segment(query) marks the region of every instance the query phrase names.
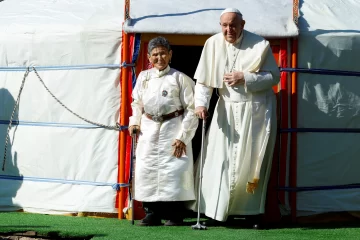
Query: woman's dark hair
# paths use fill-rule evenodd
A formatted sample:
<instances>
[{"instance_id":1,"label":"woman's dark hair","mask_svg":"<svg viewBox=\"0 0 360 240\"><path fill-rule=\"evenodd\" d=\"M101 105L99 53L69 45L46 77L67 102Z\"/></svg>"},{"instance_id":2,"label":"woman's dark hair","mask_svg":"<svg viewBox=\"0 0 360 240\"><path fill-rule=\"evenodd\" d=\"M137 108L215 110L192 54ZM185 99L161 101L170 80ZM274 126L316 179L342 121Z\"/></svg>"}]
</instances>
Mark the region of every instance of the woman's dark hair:
<instances>
[{"instance_id":1,"label":"woman's dark hair","mask_svg":"<svg viewBox=\"0 0 360 240\"><path fill-rule=\"evenodd\" d=\"M171 47L168 40L165 38L161 36L154 38L149 41L148 46L148 53L150 54L153 49L160 46L165 47L169 52L171 49Z\"/></svg>"}]
</instances>

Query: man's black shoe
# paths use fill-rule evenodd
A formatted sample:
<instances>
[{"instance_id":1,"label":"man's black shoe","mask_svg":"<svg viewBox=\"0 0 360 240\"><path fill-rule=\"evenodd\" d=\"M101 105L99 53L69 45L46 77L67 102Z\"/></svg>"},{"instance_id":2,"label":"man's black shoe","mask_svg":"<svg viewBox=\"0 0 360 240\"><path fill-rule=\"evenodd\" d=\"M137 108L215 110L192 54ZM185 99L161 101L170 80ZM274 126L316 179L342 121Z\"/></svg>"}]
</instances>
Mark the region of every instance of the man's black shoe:
<instances>
[{"instance_id":1,"label":"man's black shoe","mask_svg":"<svg viewBox=\"0 0 360 240\"><path fill-rule=\"evenodd\" d=\"M161 219L156 217L157 216L153 216L155 215L151 213L152 214L147 214L144 218L137 223L138 226L157 226L161 225Z\"/></svg>"}]
</instances>

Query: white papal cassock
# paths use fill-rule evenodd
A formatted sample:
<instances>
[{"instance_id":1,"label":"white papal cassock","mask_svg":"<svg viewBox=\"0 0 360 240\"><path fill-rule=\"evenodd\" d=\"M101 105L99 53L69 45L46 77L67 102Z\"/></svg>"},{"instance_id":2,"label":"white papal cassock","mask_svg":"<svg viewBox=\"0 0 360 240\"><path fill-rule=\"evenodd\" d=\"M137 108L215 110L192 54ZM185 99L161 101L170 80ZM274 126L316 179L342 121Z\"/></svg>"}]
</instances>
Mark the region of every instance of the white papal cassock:
<instances>
[{"instance_id":1,"label":"white papal cassock","mask_svg":"<svg viewBox=\"0 0 360 240\"><path fill-rule=\"evenodd\" d=\"M206 138L204 152L203 182L201 192L201 212L214 219L221 221L225 221L229 215L256 215L264 212L267 184L269 177L273 150L276 134L276 100L272 89L279 81L279 71L268 42L261 37L244 30L239 39L233 44L226 42L222 33L210 37L206 42L195 75L197 82L195 89L195 106L204 106L208 108L213 88L218 88L219 99L215 108L210 128ZM223 75L232 71L244 71L245 85L238 85L230 87L223 83ZM253 195L246 191L246 184L255 182L259 179L259 184ZM191 208L196 211L196 204L192 204ZM197 186L200 178L196 177ZM199 175L199 168L197 168L197 176Z\"/></svg>"},{"instance_id":2,"label":"white papal cassock","mask_svg":"<svg viewBox=\"0 0 360 240\"><path fill-rule=\"evenodd\" d=\"M133 111L129 125L139 125L141 129L136 151L135 184L135 195L134 199L145 202L168 201L181 201L194 200L193 163L191 141L198 125L198 120L194 113L194 81L184 74L168 67L161 72L155 68L140 72L132 95L133 101L131 105ZM184 114L161 123L148 119L144 114L144 112L154 116L159 116L171 113L184 108ZM185 154L179 158L173 156L174 147L172 145L176 139L181 140L186 146L186 156Z\"/></svg>"}]
</instances>

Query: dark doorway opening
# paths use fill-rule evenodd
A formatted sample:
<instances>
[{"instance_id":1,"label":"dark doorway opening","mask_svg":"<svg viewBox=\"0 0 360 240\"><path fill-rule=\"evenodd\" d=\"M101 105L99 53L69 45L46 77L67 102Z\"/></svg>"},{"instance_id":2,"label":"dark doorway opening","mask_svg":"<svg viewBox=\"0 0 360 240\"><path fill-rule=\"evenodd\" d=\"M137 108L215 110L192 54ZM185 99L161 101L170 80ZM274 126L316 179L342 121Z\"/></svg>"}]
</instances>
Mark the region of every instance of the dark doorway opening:
<instances>
[{"instance_id":1,"label":"dark doorway opening","mask_svg":"<svg viewBox=\"0 0 360 240\"><path fill-rule=\"evenodd\" d=\"M204 46L192 46L174 45L176 46L172 46L173 54L172 59L170 64L172 68L174 68L184 73L193 79L201 54L203 47Z\"/></svg>"},{"instance_id":2,"label":"dark doorway opening","mask_svg":"<svg viewBox=\"0 0 360 240\"><path fill-rule=\"evenodd\" d=\"M172 46L173 54L170 66L184 73L195 81L197 80L193 79L203 47L203 46L192 46L176 45ZM199 155L201 148L201 135L202 123L203 122L199 121L199 126L193 139L192 142L193 153L194 161L196 161ZM209 110L210 116L207 120L207 125L206 130L210 125L213 111L216 104L218 98L215 89L211 99Z\"/></svg>"}]
</instances>

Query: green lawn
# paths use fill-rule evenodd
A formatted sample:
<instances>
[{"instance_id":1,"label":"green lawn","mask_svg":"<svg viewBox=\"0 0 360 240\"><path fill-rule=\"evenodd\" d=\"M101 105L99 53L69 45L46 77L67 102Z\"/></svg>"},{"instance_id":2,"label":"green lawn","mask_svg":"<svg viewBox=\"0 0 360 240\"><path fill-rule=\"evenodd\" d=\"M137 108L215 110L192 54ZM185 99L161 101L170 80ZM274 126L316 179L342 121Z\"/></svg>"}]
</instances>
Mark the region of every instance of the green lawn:
<instances>
[{"instance_id":1,"label":"green lawn","mask_svg":"<svg viewBox=\"0 0 360 240\"><path fill-rule=\"evenodd\" d=\"M233 227L210 227L205 231L200 231L192 230L190 225L197 221L194 219L187 220L188 226L174 227L167 227L163 226L157 227L145 227L133 226L130 221L107 218L77 217L60 216L36 214L11 212L13 213L0 213L0 233L35 231L39 234L49 234L63 236L66 240L70 237L81 237L94 236L90 239L154 239L158 240L163 239L233 239L272 239L280 240L303 239L360 239L360 228L357 228L360 224L355 224L344 226L324 225L310 226L304 227L280 228L265 230L256 230Z\"/></svg>"}]
</instances>

